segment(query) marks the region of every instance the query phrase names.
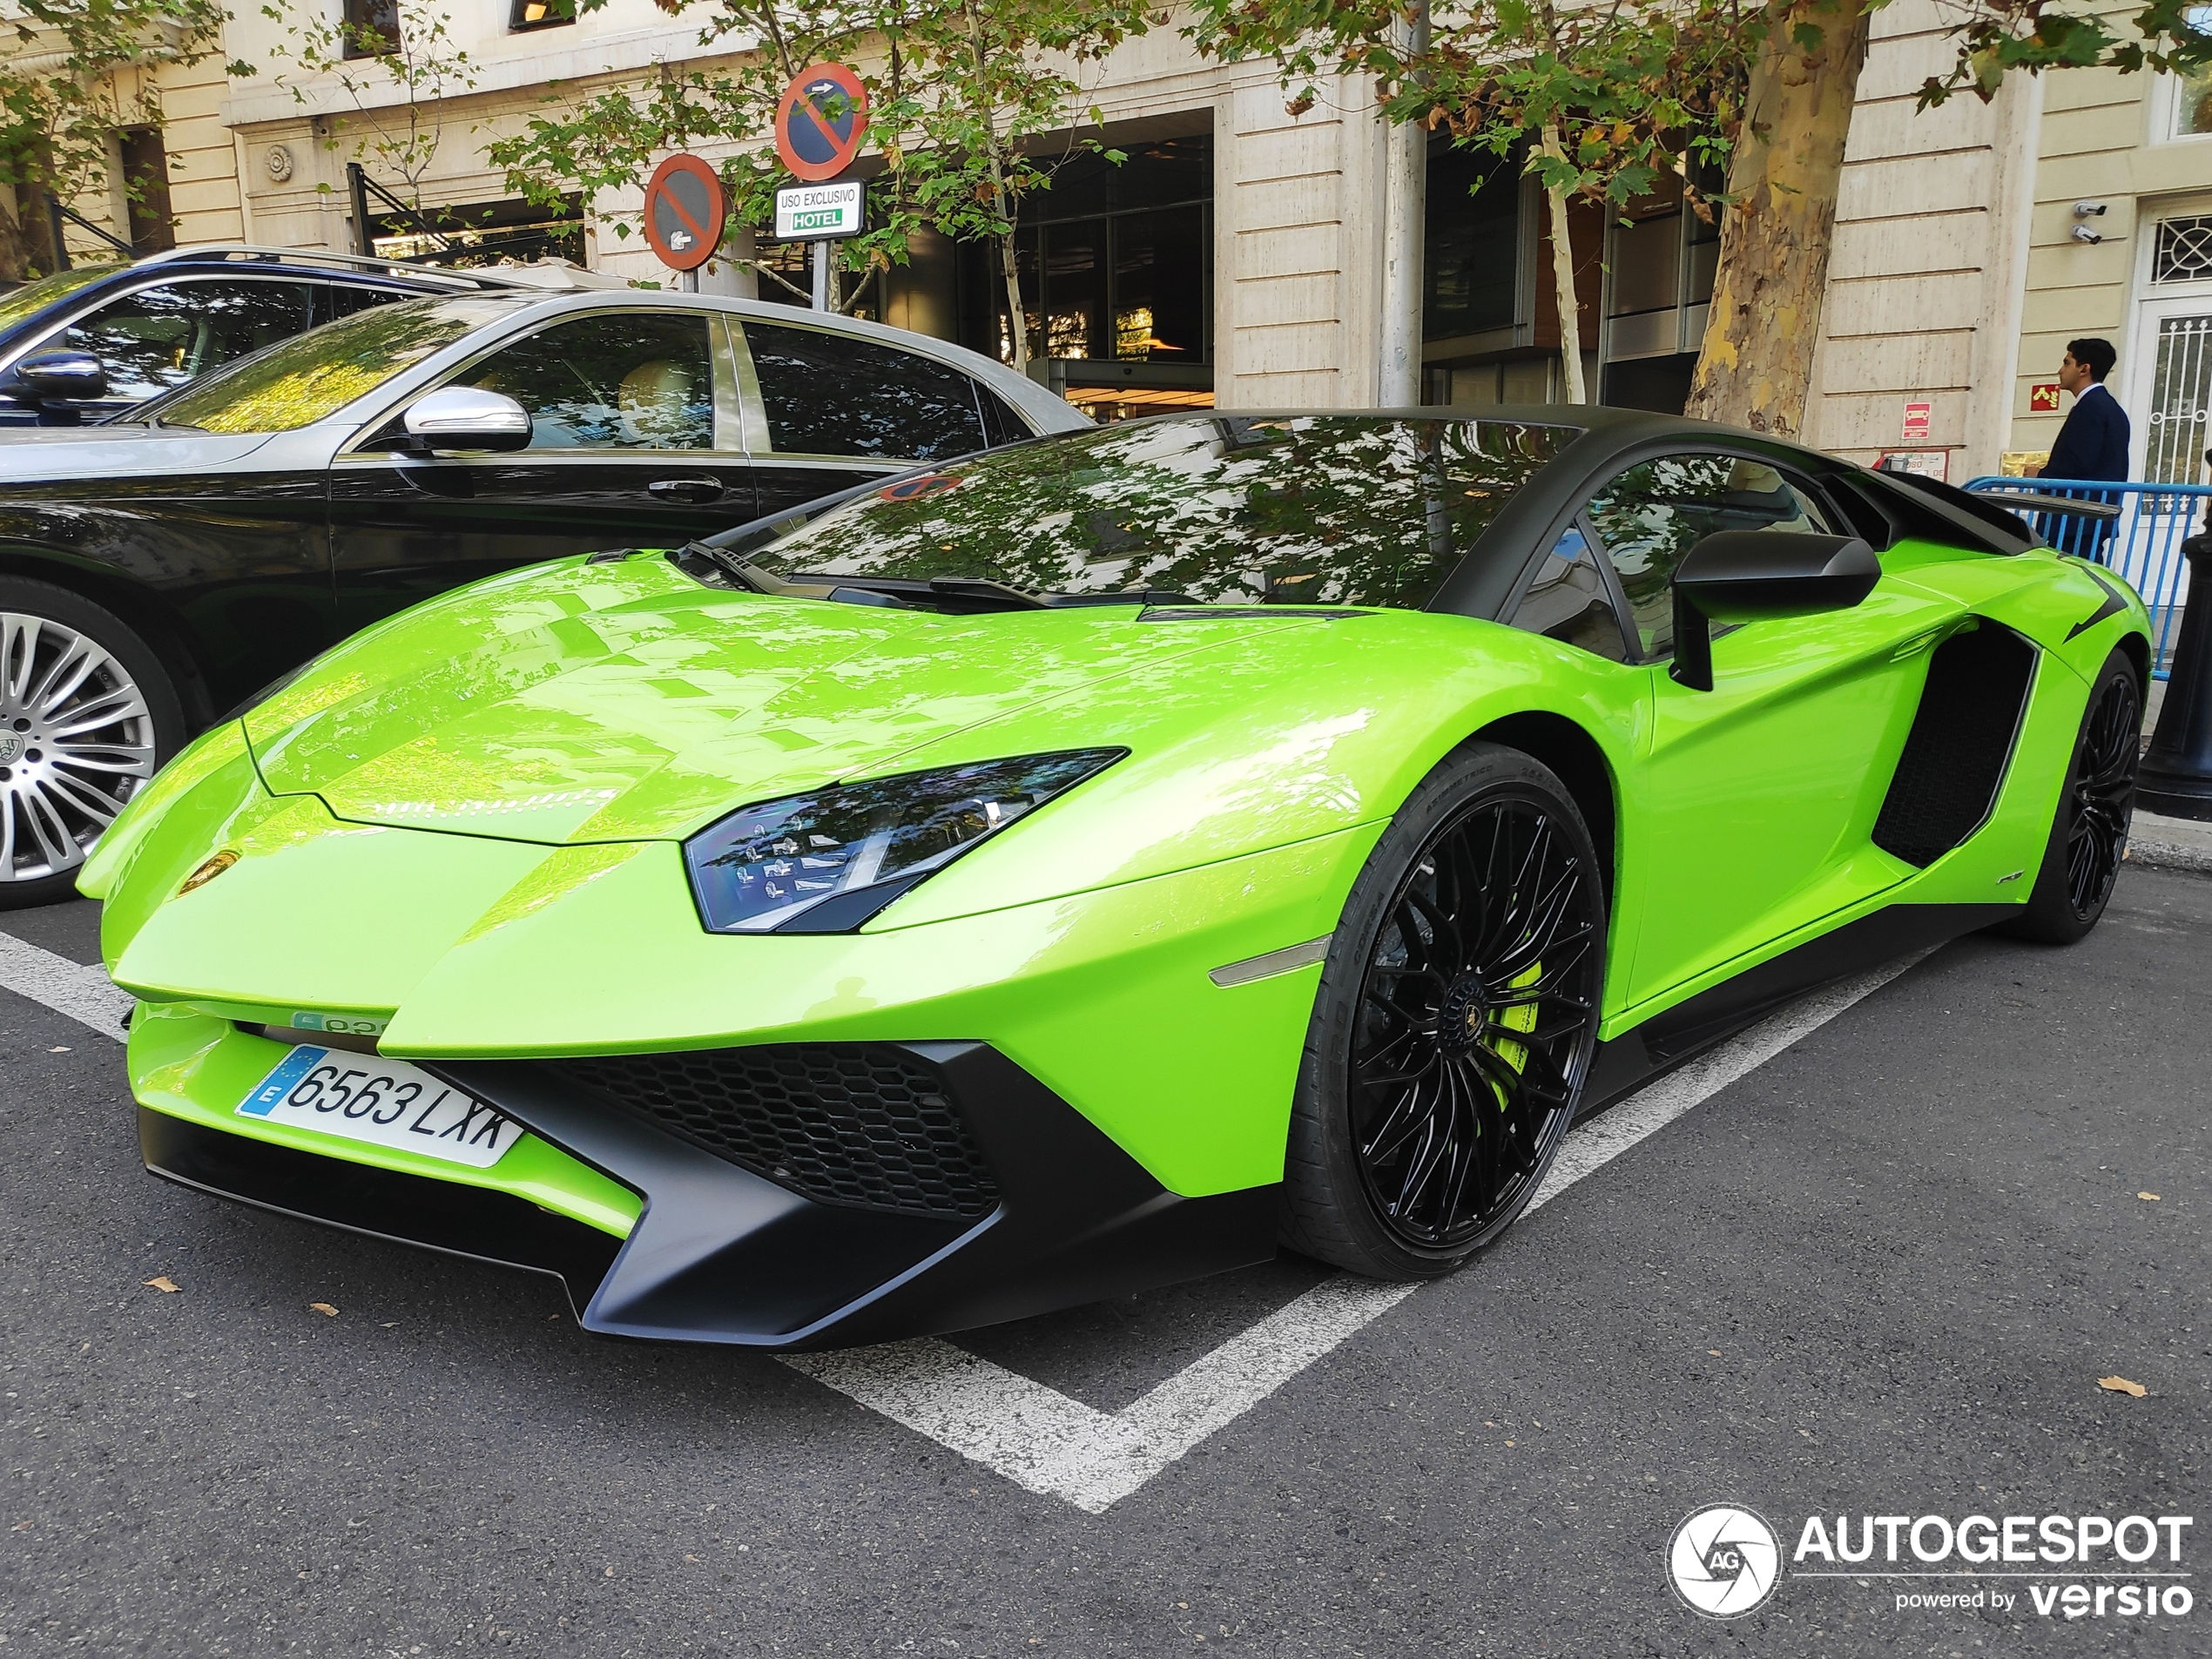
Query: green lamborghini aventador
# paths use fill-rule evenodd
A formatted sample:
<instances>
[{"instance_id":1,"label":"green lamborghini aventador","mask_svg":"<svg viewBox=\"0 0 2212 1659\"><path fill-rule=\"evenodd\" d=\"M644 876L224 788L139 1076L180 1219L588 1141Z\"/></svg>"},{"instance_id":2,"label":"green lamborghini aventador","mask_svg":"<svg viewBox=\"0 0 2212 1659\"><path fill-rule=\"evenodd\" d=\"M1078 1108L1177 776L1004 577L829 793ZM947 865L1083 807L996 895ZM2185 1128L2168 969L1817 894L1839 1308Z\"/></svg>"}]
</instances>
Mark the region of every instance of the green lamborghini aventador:
<instances>
[{"instance_id":1,"label":"green lamborghini aventador","mask_svg":"<svg viewBox=\"0 0 2212 1659\"><path fill-rule=\"evenodd\" d=\"M205 736L138 795L85 867L113 978L138 998L128 1055L148 1168L188 1186L365 1232L561 1274L590 1330L772 1346L826 1345L960 1328L1299 1251L1373 1276L1436 1276L1467 1263L1529 1202L1571 1123L1805 987L1918 945L1987 925L2063 944L2098 921L2126 845L2149 644L2142 604L2107 570L2052 553L2020 520L1958 492L1716 427L1633 412L1511 407L1488 411L1175 416L1055 436L865 488L706 543L559 559L452 592L356 636Z\"/></svg>"}]
</instances>

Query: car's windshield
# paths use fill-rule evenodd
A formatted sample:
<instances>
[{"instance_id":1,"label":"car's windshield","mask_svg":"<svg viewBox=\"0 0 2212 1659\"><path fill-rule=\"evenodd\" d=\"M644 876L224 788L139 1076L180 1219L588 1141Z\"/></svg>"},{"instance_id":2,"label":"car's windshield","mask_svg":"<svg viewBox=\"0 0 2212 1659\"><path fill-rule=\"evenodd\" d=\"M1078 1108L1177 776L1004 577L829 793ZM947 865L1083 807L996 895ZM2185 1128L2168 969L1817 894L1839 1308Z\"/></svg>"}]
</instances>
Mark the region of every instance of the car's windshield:
<instances>
[{"instance_id":1,"label":"car's windshield","mask_svg":"<svg viewBox=\"0 0 2212 1659\"><path fill-rule=\"evenodd\" d=\"M261 434L293 430L323 418L421 360L527 301L511 296L430 297L373 307L261 350L138 408L131 419L227 434Z\"/></svg>"},{"instance_id":2,"label":"car's windshield","mask_svg":"<svg viewBox=\"0 0 2212 1659\"><path fill-rule=\"evenodd\" d=\"M1088 593L1150 588L1208 602L1423 606L1510 497L1579 433L1575 428L1467 418L1413 419L1336 415L1219 416L1142 421L1021 445L861 493L776 539L751 535L725 543L754 567L786 581L811 576L983 579L1035 592Z\"/></svg>"},{"instance_id":3,"label":"car's windshield","mask_svg":"<svg viewBox=\"0 0 2212 1659\"><path fill-rule=\"evenodd\" d=\"M72 292L125 268L121 264L103 264L59 272L0 295L0 332L16 326Z\"/></svg>"}]
</instances>

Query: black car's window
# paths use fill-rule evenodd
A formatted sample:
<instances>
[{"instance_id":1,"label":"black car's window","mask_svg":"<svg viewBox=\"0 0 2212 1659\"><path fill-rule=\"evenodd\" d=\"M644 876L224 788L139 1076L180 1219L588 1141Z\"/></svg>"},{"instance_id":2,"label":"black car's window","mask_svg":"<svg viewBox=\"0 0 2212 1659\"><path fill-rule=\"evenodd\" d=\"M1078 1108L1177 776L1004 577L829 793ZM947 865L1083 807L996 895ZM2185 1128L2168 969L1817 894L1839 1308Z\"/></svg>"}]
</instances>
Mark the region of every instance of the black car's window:
<instances>
[{"instance_id":1,"label":"black car's window","mask_svg":"<svg viewBox=\"0 0 2212 1659\"><path fill-rule=\"evenodd\" d=\"M1811 497L1765 462L1724 455L1666 455L1633 467L1613 480L1589 502L1585 515L1621 580L1632 615L1634 630L1645 660L1666 657L1673 648L1670 581L1680 561L1700 539L1718 531L1755 529L1831 533L1824 514Z\"/></svg>"},{"instance_id":2,"label":"black car's window","mask_svg":"<svg viewBox=\"0 0 2212 1659\"><path fill-rule=\"evenodd\" d=\"M865 492L744 556L772 573L985 578L1034 591L1097 592L1149 587L1207 601L1422 606L1507 502L1577 434L1575 428L1494 421L1331 416L1191 417L1127 423L999 450L942 471Z\"/></svg>"},{"instance_id":3,"label":"black car's window","mask_svg":"<svg viewBox=\"0 0 2212 1659\"><path fill-rule=\"evenodd\" d=\"M988 441L977 401L978 389L967 374L926 356L851 336L746 320L744 327L766 418L770 448L778 452L921 460L945 458L984 448Z\"/></svg>"},{"instance_id":4,"label":"black car's window","mask_svg":"<svg viewBox=\"0 0 2212 1659\"><path fill-rule=\"evenodd\" d=\"M327 416L476 328L509 314L529 300L508 296L471 295L426 298L370 309L280 344L148 404L133 417L221 433L271 433L297 429Z\"/></svg>"},{"instance_id":5,"label":"black car's window","mask_svg":"<svg viewBox=\"0 0 2212 1659\"><path fill-rule=\"evenodd\" d=\"M1003 399L979 383L976 388L978 401L982 414L986 443L993 447L1026 439L1033 435L1030 428Z\"/></svg>"},{"instance_id":6,"label":"black car's window","mask_svg":"<svg viewBox=\"0 0 2212 1659\"><path fill-rule=\"evenodd\" d=\"M554 325L500 350L467 370L453 382L502 393L522 403L533 418L532 449L709 449L714 447L713 385L707 320L702 314L657 314L620 312L595 314Z\"/></svg>"},{"instance_id":7,"label":"black car's window","mask_svg":"<svg viewBox=\"0 0 2212 1659\"><path fill-rule=\"evenodd\" d=\"M107 371L109 397L134 402L191 381L210 370L300 333L309 325L307 283L267 280L180 280L132 292L101 307L68 328L58 343L94 354Z\"/></svg>"},{"instance_id":8,"label":"black car's window","mask_svg":"<svg viewBox=\"0 0 2212 1659\"><path fill-rule=\"evenodd\" d=\"M331 283L312 284L314 299L313 321L318 325L379 306L395 302L415 296L395 290Z\"/></svg>"},{"instance_id":9,"label":"black car's window","mask_svg":"<svg viewBox=\"0 0 2212 1659\"><path fill-rule=\"evenodd\" d=\"M1510 619L1514 627L1562 641L1618 663L1627 658L1625 637L1607 584L1581 525L1571 523L1560 536Z\"/></svg>"}]
</instances>

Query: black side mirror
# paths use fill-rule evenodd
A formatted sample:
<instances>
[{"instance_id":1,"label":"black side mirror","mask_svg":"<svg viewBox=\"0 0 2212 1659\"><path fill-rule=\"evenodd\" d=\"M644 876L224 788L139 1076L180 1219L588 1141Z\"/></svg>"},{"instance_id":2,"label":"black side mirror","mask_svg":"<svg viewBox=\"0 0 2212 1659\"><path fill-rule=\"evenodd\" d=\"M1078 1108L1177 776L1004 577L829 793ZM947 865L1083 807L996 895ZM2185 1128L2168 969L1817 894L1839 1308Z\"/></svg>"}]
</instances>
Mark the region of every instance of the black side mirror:
<instances>
[{"instance_id":1,"label":"black side mirror","mask_svg":"<svg viewBox=\"0 0 2212 1659\"><path fill-rule=\"evenodd\" d=\"M1672 583L1675 655L1669 675L1684 686L1708 691L1713 688L1710 625L1808 616L1852 608L1867 597L1882 574L1878 558L1861 538L1768 530L1717 532L1696 543L1678 567Z\"/></svg>"},{"instance_id":2,"label":"black side mirror","mask_svg":"<svg viewBox=\"0 0 2212 1659\"><path fill-rule=\"evenodd\" d=\"M109 388L104 367L91 353L61 347L37 353L17 361L0 392L16 401L39 403L50 401L89 401L105 397Z\"/></svg>"}]
</instances>

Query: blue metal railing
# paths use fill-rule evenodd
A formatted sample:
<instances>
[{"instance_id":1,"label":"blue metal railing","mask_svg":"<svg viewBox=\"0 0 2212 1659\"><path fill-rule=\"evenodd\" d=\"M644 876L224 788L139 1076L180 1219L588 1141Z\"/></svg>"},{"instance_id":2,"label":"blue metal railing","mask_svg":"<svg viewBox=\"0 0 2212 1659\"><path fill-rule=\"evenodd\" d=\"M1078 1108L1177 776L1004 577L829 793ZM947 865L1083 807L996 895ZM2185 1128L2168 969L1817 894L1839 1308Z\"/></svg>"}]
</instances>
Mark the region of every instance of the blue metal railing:
<instances>
[{"instance_id":1,"label":"blue metal railing","mask_svg":"<svg viewBox=\"0 0 2212 1659\"><path fill-rule=\"evenodd\" d=\"M2203 525L2212 486L1987 476L1970 480L1964 488L2002 505L2006 496L2082 497L2085 506L2110 503L2094 516L2053 510L2047 500L2013 509L2057 550L2103 563L2126 577L2144 599L2153 627L2155 677L2164 679L2188 590L2187 560L2181 554L2181 543Z\"/></svg>"}]
</instances>

